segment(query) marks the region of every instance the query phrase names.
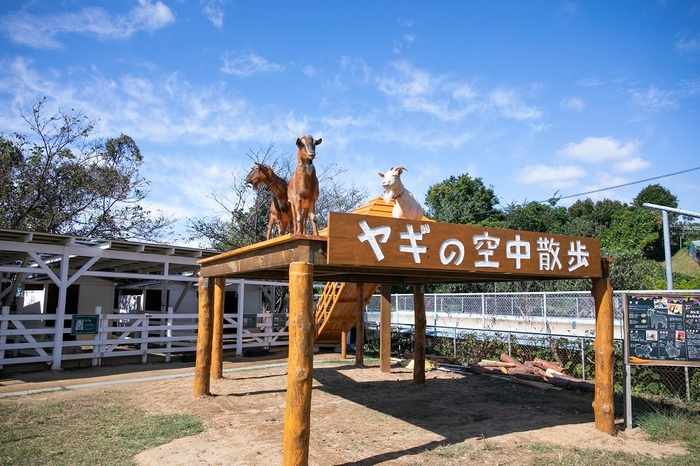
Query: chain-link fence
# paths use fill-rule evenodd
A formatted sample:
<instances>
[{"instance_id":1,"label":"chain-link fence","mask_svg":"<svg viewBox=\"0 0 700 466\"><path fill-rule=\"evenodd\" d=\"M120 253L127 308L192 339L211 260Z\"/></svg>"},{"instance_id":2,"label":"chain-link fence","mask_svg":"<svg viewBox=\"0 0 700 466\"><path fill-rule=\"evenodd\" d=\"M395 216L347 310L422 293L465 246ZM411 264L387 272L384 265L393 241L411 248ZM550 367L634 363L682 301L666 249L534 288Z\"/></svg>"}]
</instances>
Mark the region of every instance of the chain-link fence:
<instances>
[{"instance_id":1,"label":"chain-link fence","mask_svg":"<svg viewBox=\"0 0 700 466\"><path fill-rule=\"evenodd\" d=\"M522 362L539 358L558 363L572 376L587 380L595 379L595 358L593 349L595 330L595 306L593 297L587 292L553 292L539 293L425 294L427 329L427 354L457 357L464 364L474 364L484 359L497 360L504 353ZM684 401L700 402L700 368L683 366L632 365L630 370L633 393L655 396L662 396ZM413 295L396 294L391 297L392 351L396 356L412 350L413 332ZM615 376L614 380L616 392L621 393L623 388L623 343L624 319L622 293L614 293ZM373 344L371 337L379 334L371 330L378 328L380 297L374 295L366 309L366 316L368 343Z\"/></svg>"}]
</instances>

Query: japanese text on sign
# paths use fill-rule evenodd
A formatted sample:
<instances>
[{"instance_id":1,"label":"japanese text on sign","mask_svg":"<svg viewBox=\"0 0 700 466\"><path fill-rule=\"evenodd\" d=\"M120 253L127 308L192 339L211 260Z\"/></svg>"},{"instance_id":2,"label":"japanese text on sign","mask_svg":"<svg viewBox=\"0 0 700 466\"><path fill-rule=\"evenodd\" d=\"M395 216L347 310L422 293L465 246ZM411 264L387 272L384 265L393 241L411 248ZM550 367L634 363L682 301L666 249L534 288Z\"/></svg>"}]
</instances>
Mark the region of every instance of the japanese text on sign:
<instances>
[{"instance_id":1,"label":"japanese text on sign","mask_svg":"<svg viewBox=\"0 0 700 466\"><path fill-rule=\"evenodd\" d=\"M549 277L600 277L600 249L598 239L451 224L332 212L329 216L329 244L328 263L336 264L464 270L474 273L492 274L505 273L519 275L537 275Z\"/></svg>"},{"instance_id":2,"label":"japanese text on sign","mask_svg":"<svg viewBox=\"0 0 700 466\"><path fill-rule=\"evenodd\" d=\"M430 224L420 224L420 232L414 232L413 224L407 224L405 232L399 232L400 239L406 241L399 244L399 252L411 254L415 264L421 264L421 254L427 253L427 247L419 244L426 235L430 234ZM501 243L501 238L490 234L486 231L482 234L472 236L471 241L475 251L482 259L474 261L474 267L481 267L500 268L500 263L491 259L495 251ZM538 266L541 271L561 269L562 265L559 257L560 253L560 244L550 237L540 236L537 240ZM391 227L384 225L371 229L365 220L359 222L362 233L358 235L359 242L368 242L378 261L384 260L385 256L380 245L386 243L392 231ZM515 268L519 270L523 260L531 259L531 245L528 241L522 240L520 234L515 234L513 238L505 240L506 258L514 261ZM455 238L449 238L441 242L439 253L441 264L446 265L454 261L454 265L460 265L464 259L466 249L462 240ZM587 258L590 254L580 240L572 240L566 253L569 272L589 265Z\"/></svg>"}]
</instances>

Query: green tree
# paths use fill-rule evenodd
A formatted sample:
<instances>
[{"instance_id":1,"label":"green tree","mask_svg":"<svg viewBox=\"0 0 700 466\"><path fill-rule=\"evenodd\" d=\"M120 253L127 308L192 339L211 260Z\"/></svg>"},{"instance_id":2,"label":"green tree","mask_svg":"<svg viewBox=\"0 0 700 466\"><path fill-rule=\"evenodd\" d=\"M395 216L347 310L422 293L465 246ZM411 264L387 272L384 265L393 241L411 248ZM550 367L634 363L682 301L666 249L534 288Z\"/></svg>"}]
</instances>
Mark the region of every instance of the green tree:
<instances>
[{"instance_id":1,"label":"green tree","mask_svg":"<svg viewBox=\"0 0 700 466\"><path fill-rule=\"evenodd\" d=\"M486 188L481 178L472 178L467 174L462 174L457 177L453 176L441 182L430 187L426 195L425 203L428 217L440 222L463 224L478 224L488 219L500 219L500 212L494 210L499 201L492 187Z\"/></svg>"},{"instance_id":2,"label":"green tree","mask_svg":"<svg viewBox=\"0 0 700 466\"><path fill-rule=\"evenodd\" d=\"M601 251L602 257L612 257L614 260L611 265L611 284L614 290L636 290L666 288L662 270L655 261L646 258L640 250L626 250L613 245L612 247L603 247Z\"/></svg>"},{"instance_id":3,"label":"green tree","mask_svg":"<svg viewBox=\"0 0 700 466\"><path fill-rule=\"evenodd\" d=\"M657 220L655 215L650 211L643 208L632 207L627 209L616 212L613 216L610 227L601 233L600 238L602 248L619 251L634 251L643 254L645 258L653 258L655 245L659 237L657 229Z\"/></svg>"},{"instance_id":4,"label":"green tree","mask_svg":"<svg viewBox=\"0 0 700 466\"><path fill-rule=\"evenodd\" d=\"M658 184L652 184L642 189L634 200L633 205L638 207L642 207L644 203L649 203L667 207L676 208L678 207L678 201L677 197L664 187Z\"/></svg>"},{"instance_id":5,"label":"green tree","mask_svg":"<svg viewBox=\"0 0 700 466\"><path fill-rule=\"evenodd\" d=\"M570 220L569 211L563 207L557 207L551 204L533 202L521 205L512 204L506 207L505 214L504 227L510 229L548 233L562 234L565 231Z\"/></svg>"},{"instance_id":6,"label":"green tree","mask_svg":"<svg viewBox=\"0 0 700 466\"><path fill-rule=\"evenodd\" d=\"M573 203L568 209L570 219L568 224L562 229L562 233L566 234L590 237L598 237L605 230L610 227L614 213L627 208L626 204L617 201L606 199L594 203L590 198Z\"/></svg>"},{"instance_id":7,"label":"green tree","mask_svg":"<svg viewBox=\"0 0 700 466\"><path fill-rule=\"evenodd\" d=\"M664 187L658 184L654 184L643 188L634 200L634 205L640 207L645 203L674 208L678 208L678 201L677 197ZM668 223L671 239L670 244L672 252L676 251L683 235L683 224L680 222L679 215L668 212ZM659 239L656 243L653 257L657 260L664 260L663 227L663 213L658 210L652 210L657 219L657 230L659 234Z\"/></svg>"},{"instance_id":8,"label":"green tree","mask_svg":"<svg viewBox=\"0 0 700 466\"><path fill-rule=\"evenodd\" d=\"M54 114L48 113L45 99L35 104L29 115L22 115L34 135L34 140L19 134L8 136L0 133L0 224L2 228L119 239L157 240L168 231L171 221L160 213L154 214L143 209L140 203L146 198L148 182L138 174L143 158L133 139L125 135L104 140L94 138L94 124L80 111L60 109Z\"/></svg>"}]
</instances>

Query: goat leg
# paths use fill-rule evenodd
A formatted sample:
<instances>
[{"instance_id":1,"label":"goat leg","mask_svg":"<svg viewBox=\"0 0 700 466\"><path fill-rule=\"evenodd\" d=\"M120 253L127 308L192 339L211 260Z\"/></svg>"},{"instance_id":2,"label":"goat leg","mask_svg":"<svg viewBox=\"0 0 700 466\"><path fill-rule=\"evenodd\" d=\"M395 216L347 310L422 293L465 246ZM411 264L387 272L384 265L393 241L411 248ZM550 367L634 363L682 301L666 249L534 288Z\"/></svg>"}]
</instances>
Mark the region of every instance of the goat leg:
<instances>
[{"instance_id":1,"label":"goat leg","mask_svg":"<svg viewBox=\"0 0 700 466\"><path fill-rule=\"evenodd\" d=\"M312 225L312 229L313 235L318 236L317 222L314 210L316 210L312 207L311 207L308 215L311 221Z\"/></svg>"}]
</instances>

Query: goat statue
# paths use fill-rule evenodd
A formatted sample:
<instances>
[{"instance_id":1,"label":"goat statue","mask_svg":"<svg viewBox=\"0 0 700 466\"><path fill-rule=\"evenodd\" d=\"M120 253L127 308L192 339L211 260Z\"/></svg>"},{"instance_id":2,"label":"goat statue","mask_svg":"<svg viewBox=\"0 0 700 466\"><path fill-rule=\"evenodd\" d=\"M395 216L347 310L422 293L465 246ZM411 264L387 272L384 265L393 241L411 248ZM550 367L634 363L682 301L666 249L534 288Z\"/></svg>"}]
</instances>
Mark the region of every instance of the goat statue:
<instances>
[{"instance_id":1,"label":"goat statue","mask_svg":"<svg viewBox=\"0 0 700 466\"><path fill-rule=\"evenodd\" d=\"M266 239L269 240L272 234L273 226L277 223L279 236L285 235L288 227L293 234L293 224L291 221L291 207L288 198L288 185L285 180L277 176L269 165L256 162L251 171L246 177L245 182L251 185L256 192L260 183L268 186L272 195L273 199L270 206L270 216L268 229Z\"/></svg>"},{"instance_id":2,"label":"goat statue","mask_svg":"<svg viewBox=\"0 0 700 466\"><path fill-rule=\"evenodd\" d=\"M306 234L306 225L307 219L311 219L313 235L318 235L317 223L315 216L315 205L319 196L319 185L313 161L316 155L315 147L322 143L322 139L315 140L311 135L299 134L296 141L297 151L297 166L290 180L288 188L288 198L291 205L292 220L295 234Z\"/></svg>"},{"instance_id":3,"label":"goat statue","mask_svg":"<svg viewBox=\"0 0 700 466\"><path fill-rule=\"evenodd\" d=\"M390 203L393 199L395 203L392 210L392 217L397 218L402 218L414 220L420 220L423 216L423 211L421 205L413 194L405 188L400 178L401 173L408 170L402 167L392 167L385 173L379 173L379 176L383 178L382 186L385 190L384 198L385 202Z\"/></svg>"}]
</instances>

